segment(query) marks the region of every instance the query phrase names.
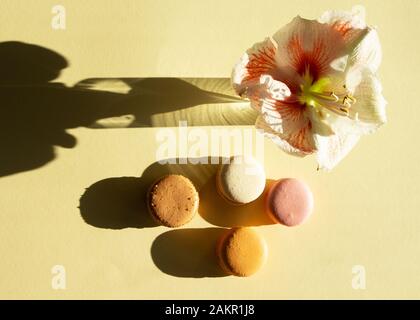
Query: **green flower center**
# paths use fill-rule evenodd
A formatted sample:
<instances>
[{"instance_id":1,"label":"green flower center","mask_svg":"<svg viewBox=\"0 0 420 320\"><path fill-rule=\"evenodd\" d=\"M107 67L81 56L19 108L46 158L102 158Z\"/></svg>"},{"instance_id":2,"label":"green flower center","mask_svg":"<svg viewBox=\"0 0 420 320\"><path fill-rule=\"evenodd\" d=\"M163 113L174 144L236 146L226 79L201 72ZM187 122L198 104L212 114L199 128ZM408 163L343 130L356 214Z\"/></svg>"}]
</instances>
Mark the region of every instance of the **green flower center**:
<instances>
[{"instance_id":1,"label":"green flower center","mask_svg":"<svg viewBox=\"0 0 420 320\"><path fill-rule=\"evenodd\" d=\"M332 82L330 78L326 77L320 78L314 82L312 77L308 70L307 70L303 76L303 80L300 86L299 102L304 105L315 108L317 112L323 116L324 114L322 109L325 108L340 115L349 116L349 110L356 100L352 95L351 97L344 84L341 92L335 92L330 89Z\"/></svg>"}]
</instances>

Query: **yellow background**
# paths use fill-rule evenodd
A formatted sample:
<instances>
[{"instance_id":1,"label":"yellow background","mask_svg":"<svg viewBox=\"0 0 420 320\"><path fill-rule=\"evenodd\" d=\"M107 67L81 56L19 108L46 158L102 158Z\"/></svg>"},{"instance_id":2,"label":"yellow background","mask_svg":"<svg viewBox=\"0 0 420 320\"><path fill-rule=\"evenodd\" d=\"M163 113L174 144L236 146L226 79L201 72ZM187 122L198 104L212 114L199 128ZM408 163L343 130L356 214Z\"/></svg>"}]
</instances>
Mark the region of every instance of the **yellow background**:
<instances>
[{"instance_id":1,"label":"yellow background","mask_svg":"<svg viewBox=\"0 0 420 320\"><path fill-rule=\"evenodd\" d=\"M155 238L168 231L165 227L113 230L91 226L82 219L78 208L81 195L93 183L107 178L128 176L137 177L155 161L156 128L95 129L79 128L68 131L77 138L77 146L71 149L55 148L56 158L41 168L0 178L0 298L180 298L230 299L339 298L420 298L420 249L419 174L420 153L418 149L418 77L420 73L418 31L420 0L382 1L360 1L366 7L368 23L378 27L384 54L380 75L388 105L389 123L373 135L364 137L352 152L330 173L317 172L314 158L298 159L285 154L269 142L265 141L265 168L269 178L296 177L306 180L314 192L316 208L311 220L296 229L267 224L258 228L269 244L269 259L263 270L251 278L219 277L175 277L161 271L152 260L151 247ZM52 6L58 1L0 0L0 41L18 40L43 46L58 52L71 62L58 79L70 86L85 78L130 77L229 77L232 65L250 45L271 34L298 14L307 18L316 18L327 9L350 9L355 3L351 1L311 1L247 0L105 1L61 0L67 11L67 30L54 30L50 27ZM67 290L53 290L51 268L55 264L64 265L67 275ZM363 265L366 270L366 290L354 290L351 286L353 265ZM186 228L208 228L214 226L198 215Z\"/></svg>"}]
</instances>

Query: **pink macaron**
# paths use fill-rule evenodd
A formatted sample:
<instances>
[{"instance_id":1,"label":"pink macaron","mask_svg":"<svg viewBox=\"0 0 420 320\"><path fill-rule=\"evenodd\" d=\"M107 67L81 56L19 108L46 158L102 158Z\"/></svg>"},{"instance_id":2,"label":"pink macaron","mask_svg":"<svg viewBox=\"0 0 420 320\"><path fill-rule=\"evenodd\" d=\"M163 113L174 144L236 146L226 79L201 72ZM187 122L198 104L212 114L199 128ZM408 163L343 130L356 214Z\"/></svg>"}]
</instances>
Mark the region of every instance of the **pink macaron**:
<instances>
[{"instance_id":1,"label":"pink macaron","mask_svg":"<svg viewBox=\"0 0 420 320\"><path fill-rule=\"evenodd\" d=\"M281 179L274 182L270 187L265 200L266 208L269 215L276 223L280 223L287 226L294 226L302 224L311 214L313 210L313 196L311 191L307 184L297 179L288 178L286 179Z\"/></svg>"}]
</instances>

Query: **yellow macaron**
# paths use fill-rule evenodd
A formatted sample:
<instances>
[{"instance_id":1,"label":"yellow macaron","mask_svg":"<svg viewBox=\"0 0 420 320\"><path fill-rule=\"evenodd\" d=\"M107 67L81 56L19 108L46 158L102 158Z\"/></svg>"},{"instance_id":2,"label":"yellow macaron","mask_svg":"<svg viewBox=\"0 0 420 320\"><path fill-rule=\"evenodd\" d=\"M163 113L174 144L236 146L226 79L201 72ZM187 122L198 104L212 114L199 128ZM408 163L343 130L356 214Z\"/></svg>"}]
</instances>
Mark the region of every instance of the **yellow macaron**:
<instances>
[{"instance_id":1,"label":"yellow macaron","mask_svg":"<svg viewBox=\"0 0 420 320\"><path fill-rule=\"evenodd\" d=\"M253 228L247 227L239 227L228 230L219 240L217 247L217 254L219 263L223 270L230 274L237 276L244 277L250 276L257 272L264 264L267 258L268 250L265 240Z\"/></svg>"}]
</instances>

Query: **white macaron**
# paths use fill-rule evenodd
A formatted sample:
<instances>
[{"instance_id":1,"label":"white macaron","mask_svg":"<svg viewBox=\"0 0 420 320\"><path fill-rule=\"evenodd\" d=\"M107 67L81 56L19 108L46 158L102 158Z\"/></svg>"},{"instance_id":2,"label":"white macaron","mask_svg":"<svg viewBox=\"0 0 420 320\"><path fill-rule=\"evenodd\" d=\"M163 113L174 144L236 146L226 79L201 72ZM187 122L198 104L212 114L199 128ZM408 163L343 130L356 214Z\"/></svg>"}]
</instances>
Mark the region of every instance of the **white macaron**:
<instances>
[{"instance_id":1,"label":"white macaron","mask_svg":"<svg viewBox=\"0 0 420 320\"><path fill-rule=\"evenodd\" d=\"M229 202L233 204L244 204L249 203L257 199L263 192L265 188L266 178L264 168L256 159L251 156L246 156L240 155L231 157L227 163L221 164L217 173L216 182L217 180L217 188L221 196Z\"/></svg>"}]
</instances>

